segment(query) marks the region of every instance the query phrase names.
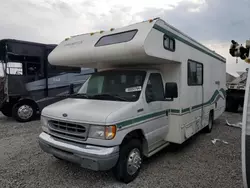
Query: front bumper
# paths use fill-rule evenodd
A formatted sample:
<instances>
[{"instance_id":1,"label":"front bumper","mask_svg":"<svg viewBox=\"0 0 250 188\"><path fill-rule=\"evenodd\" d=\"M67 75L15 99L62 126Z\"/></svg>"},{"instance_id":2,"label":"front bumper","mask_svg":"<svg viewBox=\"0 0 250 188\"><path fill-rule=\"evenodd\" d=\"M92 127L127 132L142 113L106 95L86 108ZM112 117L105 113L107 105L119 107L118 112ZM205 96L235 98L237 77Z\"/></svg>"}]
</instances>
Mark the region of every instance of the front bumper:
<instances>
[{"instance_id":1,"label":"front bumper","mask_svg":"<svg viewBox=\"0 0 250 188\"><path fill-rule=\"evenodd\" d=\"M93 170L98 171L108 170L115 166L118 160L119 156L119 146L109 147L104 147L88 145L80 144L59 139L55 138L44 132L42 132L39 136L39 144L43 151L54 155L60 158L71 162L76 163L85 168Z\"/></svg>"}]
</instances>

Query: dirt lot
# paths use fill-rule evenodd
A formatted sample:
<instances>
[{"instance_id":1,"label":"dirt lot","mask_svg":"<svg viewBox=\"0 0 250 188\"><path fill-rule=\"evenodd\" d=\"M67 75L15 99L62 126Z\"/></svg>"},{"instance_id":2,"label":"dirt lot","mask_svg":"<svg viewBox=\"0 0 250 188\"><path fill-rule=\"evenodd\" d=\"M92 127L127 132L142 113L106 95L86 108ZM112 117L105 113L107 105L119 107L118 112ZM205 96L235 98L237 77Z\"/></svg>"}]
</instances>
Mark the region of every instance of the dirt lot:
<instances>
[{"instance_id":1,"label":"dirt lot","mask_svg":"<svg viewBox=\"0 0 250 188\"><path fill-rule=\"evenodd\" d=\"M133 182L127 185L117 182L113 177L111 172L94 172L83 169L73 164L58 160L42 151L38 145L37 138L41 130L39 121L35 121L28 123L17 123L13 120L0 115L0 187L56 187L60 188L67 187L142 187L162 187L166 188L170 187L179 188L211 187L216 188L238 188L242 187L241 165L240 129L225 126L225 117L232 123L241 121L241 114L233 114L225 113L220 119L216 120L212 134L199 133L184 144L180 146L167 148L149 159L145 159L143 168L138 178ZM214 144L210 141L215 138L225 140L228 144L221 142Z\"/></svg>"}]
</instances>

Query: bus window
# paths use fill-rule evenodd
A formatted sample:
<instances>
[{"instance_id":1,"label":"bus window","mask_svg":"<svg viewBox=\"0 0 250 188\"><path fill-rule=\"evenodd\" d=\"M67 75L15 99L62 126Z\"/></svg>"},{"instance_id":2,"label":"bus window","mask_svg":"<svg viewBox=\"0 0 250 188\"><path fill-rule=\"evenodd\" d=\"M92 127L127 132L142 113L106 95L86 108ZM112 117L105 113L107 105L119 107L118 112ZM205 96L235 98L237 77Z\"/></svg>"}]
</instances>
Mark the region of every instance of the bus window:
<instances>
[{"instance_id":1,"label":"bus window","mask_svg":"<svg viewBox=\"0 0 250 188\"><path fill-rule=\"evenodd\" d=\"M12 75L23 75L23 64L19 62L8 62L7 64L6 73ZM5 69L5 66L2 67ZM4 63L3 65L5 65Z\"/></svg>"}]
</instances>

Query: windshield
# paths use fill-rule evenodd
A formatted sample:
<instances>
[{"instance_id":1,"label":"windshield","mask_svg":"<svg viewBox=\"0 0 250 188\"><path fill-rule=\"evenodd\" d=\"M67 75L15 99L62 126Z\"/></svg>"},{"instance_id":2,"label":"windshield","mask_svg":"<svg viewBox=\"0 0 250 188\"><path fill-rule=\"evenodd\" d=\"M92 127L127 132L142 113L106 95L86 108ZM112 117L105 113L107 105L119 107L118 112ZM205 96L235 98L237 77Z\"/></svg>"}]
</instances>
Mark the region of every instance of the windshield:
<instances>
[{"instance_id":1,"label":"windshield","mask_svg":"<svg viewBox=\"0 0 250 188\"><path fill-rule=\"evenodd\" d=\"M124 70L109 70L111 71L106 71L94 73L83 85L78 92L74 97L79 97L103 100L107 100L130 101L135 101L139 98L142 88L146 74L146 71Z\"/></svg>"}]
</instances>

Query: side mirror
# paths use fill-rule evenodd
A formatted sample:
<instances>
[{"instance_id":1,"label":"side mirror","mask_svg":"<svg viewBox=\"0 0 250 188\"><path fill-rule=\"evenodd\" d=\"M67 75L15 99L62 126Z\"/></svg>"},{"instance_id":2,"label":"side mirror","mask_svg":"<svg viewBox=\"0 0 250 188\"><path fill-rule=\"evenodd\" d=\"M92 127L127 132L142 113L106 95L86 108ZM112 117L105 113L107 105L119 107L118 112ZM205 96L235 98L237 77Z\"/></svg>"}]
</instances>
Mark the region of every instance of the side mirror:
<instances>
[{"instance_id":1,"label":"side mirror","mask_svg":"<svg viewBox=\"0 0 250 188\"><path fill-rule=\"evenodd\" d=\"M177 98L178 96L178 92L177 83L171 82L167 83L165 85L165 97L166 99L170 99L173 100L173 98Z\"/></svg>"},{"instance_id":2,"label":"side mirror","mask_svg":"<svg viewBox=\"0 0 250 188\"><path fill-rule=\"evenodd\" d=\"M69 87L69 93L70 95L74 94L74 84L70 84Z\"/></svg>"}]
</instances>

